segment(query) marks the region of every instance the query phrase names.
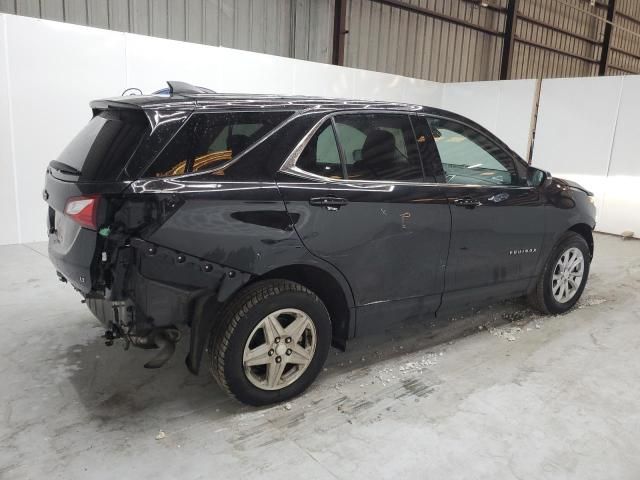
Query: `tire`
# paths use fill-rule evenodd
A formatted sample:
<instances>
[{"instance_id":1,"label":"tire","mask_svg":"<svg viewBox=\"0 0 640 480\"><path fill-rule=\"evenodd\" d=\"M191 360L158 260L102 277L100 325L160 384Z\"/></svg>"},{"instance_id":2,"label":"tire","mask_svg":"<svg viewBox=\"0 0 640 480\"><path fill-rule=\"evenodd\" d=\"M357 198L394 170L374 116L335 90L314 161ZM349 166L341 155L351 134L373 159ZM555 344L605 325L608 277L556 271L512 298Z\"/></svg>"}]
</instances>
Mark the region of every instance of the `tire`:
<instances>
[{"instance_id":1,"label":"tire","mask_svg":"<svg viewBox=\"0 0 640 480\"><path fill-rule=\"evenodd\" d=\"M590 268L591 254L587 243L582 236L569 230L560 238L546 262L532 291L529 295L529 300L533 307L545 314L562 314L573 308L581 296L587 283ZM562 283L562 274L573 279L575 285L577 277L572 276L577 270L564 271L559 263L564 254L566 259L575 258L582 254L583 264L582 273L578 287L571 290L570 297L565 299L559 298L559 292L563 291L557 286ZM563 282L569 285L567 288L571 289L571 283ZM560 277L558 281L553 279ZM572 258L571 254L577 256Z\"/></svg>"},{"instance_id":2,"label":"tire","mask_svg":"<svg viewBox=\"0 0 640 480\"><path fill-rule=\"evenodd\" d=\"M331 342L332 331L330 318L326 307L315 294L300 284L286 280L273 279L256 282L237 294L222 311L220 320L211 332L208 349L210 372L221 388L241 402L256 406L266 405L291 399L306 390L319 374L327 357ZM266 362L249 366L244 362ZM302 332L298 338L296 328Z\"/></svg>"}]
</instances>

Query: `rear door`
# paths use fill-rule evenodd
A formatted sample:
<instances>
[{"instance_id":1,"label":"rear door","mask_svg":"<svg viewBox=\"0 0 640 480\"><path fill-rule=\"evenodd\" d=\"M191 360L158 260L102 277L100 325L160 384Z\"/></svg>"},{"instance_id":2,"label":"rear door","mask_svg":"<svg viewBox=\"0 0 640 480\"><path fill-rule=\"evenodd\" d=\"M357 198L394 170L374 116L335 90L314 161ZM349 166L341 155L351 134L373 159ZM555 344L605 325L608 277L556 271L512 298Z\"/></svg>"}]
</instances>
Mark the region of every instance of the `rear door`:
<instances>
[{"instance_id":1,"label":"rear door","mask_svg":"<svg viewBox=\"0 0 640 480\"><path fill-rule=\"evenodd\" d=\"M427 116L437 148L443 171L438 179L446 185L447 197L451 207L452 225L450 248L443 305L445 309L524 293L534 275L544 234L544 208L538 189L526 184L526 166L488 134L471 125L445 118Z\"/></svg>"},{"instance_id":2,"label":"rear door","mask_svg":"<svg viewBox=\"0 0 640 480\"><path fill-rule=\"evenodd\" d=\"M408 115L395 113L357 113L335 114L309 133L305 146L290 157L279 174L278 183L289 212L295 219L296 230L307 248L314 254L331 263L344 274L351 286L358 307L357 334L383 328L391 322L432 312L438 308L444 284L444 272L449 238L450 216L443 186L437 185L431 173L423 171L416 136Z\"/></svg>"}]
</instances>

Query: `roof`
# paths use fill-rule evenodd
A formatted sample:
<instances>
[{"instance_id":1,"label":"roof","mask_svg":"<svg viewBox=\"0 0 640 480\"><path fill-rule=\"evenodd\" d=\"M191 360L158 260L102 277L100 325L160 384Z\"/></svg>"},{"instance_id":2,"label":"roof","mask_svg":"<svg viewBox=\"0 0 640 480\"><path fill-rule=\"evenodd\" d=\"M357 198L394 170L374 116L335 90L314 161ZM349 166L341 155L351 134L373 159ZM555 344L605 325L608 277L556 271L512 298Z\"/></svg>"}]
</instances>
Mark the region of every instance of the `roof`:
<instances>
[{"instance_id":1,"label":"roof","mask_svg":"<svg viewBox=\"0 0 640 480\"><path fill-rule=\"evenodd\" d=\"M181 82L167 82L170 87L150 95L133 95L116 97L92 101L90 106L95 109L102 109L110 107L127 108L139 108L153 110L202 110L206 111L225 110L249 110L262 109L294 111L298 112L309 111L328 112L338 110L384 110L434 114L460 121L488 134L504 148L511 151L507 145L479 124L467 118L449 111L433 107L414 104L367 100L344 99L304 96L290 96L263 94L214 93L202 87L197 87ZM202 93L204 91L212 93Z\"/></svg>"},{"instance_id":2,"label":"roof","mask_svg":"<svg viewBox=\"0 0 640 480\"><path fill-rule=\"evenodd\" d=\"M108 98L91 102L91 107L99 109L109 107L155 109L208 109L206 110L261 108L277 110L285 109L297 111L314 110L355 109L370 109L414 112L425 111L438 111L429 107L413 104L366 100L331 98L304 96L290 96L263 94L250 94L216 93L202 87L197 87L181 82L167 82L169 87L149 95L133 95Z\"/></svg>"},{"instance_id":3,"label":"roof","mask_svg":"<svg viewBox=\"0 0 640 480\"><path fill-rule=\"evenodd\" d=\"M299 111L313 109L367 109L398 110L412 112L418 111L431 110L431 108L420 105L378 101L298 96L288 96L257 94L216 94L181 94L159 95L134 95L102 99L91 102L92 108L104 108L108 106L119 106L124 108L165 109L197 108L208 109L235 109L258 108L283 109Z\"/></svg>"}]
</instances>

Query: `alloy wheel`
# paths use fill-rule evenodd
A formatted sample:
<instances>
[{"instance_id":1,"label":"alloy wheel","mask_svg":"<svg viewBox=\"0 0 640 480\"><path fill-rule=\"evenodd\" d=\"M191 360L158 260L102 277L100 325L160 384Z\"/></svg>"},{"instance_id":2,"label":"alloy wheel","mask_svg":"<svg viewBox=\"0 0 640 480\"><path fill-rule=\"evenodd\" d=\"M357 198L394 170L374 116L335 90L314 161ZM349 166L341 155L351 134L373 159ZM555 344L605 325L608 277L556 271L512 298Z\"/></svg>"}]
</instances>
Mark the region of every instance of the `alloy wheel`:
<instances>
[{"instance_id":1,"label":"alloy wheel","mask_svg":"<svg viewBox=\"0 0 640 480\"><path fill-rule=\"evenodd\" d=\"M243 356L243 366L246 377L255 386L264 390L279 390L292 384L305 372L312 360L315 352L317 340L315 325L309 316L301 310L290 308L275 311L263 318L252 331L245 345Z\"/></svg>"},{"instance_id":2,"label":"alloy wheel","mask_svg":"<svg viewBox=\"0 0 640 480\"><path fill-rule=\"evenodd\" d=\"M553 296L556 301L560 303L565 303L571 300L576 294L582 284L584 272L584 256L581 250L575 247L571 247L562 253L555 265L552 277L551 287Z\"/></svg>"}]
</instances>

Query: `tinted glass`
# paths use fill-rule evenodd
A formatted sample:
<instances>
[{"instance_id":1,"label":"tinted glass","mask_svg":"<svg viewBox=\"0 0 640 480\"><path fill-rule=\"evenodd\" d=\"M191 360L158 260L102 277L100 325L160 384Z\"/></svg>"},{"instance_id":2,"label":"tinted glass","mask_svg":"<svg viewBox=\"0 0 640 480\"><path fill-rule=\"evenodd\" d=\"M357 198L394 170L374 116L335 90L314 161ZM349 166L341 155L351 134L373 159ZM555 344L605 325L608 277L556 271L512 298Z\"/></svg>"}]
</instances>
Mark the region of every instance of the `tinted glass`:
<instances>
[{"instance_id":1,"label":"tinted glass","mask_svg":"<svg viewBox=\"0 0 640 480\"><path fill-rule=\"evenodd\" d=\"M391 114L350 114L336 116L335 120L338 139L344 152L347 174L349 179L372 180L390 180L423 181L423 175L414 135L408 116Z\"/></svg>"},{"instance_id":2,"label":"tinted glass","mask_svg":"<svg viewBox=\"0 0 640 480\"><path fill-rule=\"evenodd\" d=\"M60 154L57 160L81 172L80 180L112 180L117 177L141 141L151 128L145 115L141 111L109 110L100 113L92 118Z\"/></svg>"},{"instance_id":3,"label":"tinted glass","mask_svg":"<svg viewBox=\"0 0 640 480\"><path fill-rule=\"evenodd\" d=\"M447 183L485 185L518 185L522 184L512 157L484 135L469 127L460 123L442 119L428 118L446 177Z\"/></svg>"},{"instance_id":4,"label":"tinted glass","mask_svg":"<svg viewBox=\"0 0 640 480\"><path fill-rule=\"evenodd\" d=\"M327 177L338 178L343 178L341 162L333 128L331 122L327 121L320 127L309 141L296 162L296 166L306 171Z\"/></svg>"},{"instance_id":5,"label":"tinted glass","mask_svg":"<svg viewBox=\"0 0 640 480\"><path fill-rule=\"evenodd\" d=\"M239 155L249 147L253 145L288 117L291 112L233 112L229 113L202 113L194 114L180 130L176 136L158 157L145 176L154 176L158 177L180 175L185 173L203 171L222 166Z\"/></svg>"}]
</instances>

